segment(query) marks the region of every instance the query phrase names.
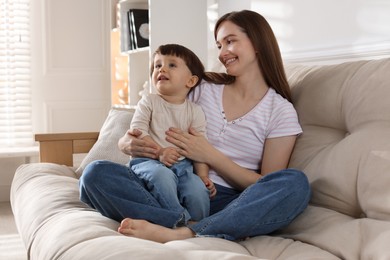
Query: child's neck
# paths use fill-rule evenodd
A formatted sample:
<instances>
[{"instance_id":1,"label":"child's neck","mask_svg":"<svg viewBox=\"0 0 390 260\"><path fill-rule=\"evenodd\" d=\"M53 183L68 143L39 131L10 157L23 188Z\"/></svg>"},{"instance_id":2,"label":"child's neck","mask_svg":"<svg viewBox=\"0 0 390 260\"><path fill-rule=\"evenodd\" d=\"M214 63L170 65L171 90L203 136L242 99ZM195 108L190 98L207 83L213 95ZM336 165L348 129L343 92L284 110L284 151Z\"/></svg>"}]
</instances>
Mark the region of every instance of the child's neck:
<instances>
[{"instance_id":1,"label":"child's neck","mask_svg":"<svg viewBox=\"0 0 390 260\"><path fill-rule=\"evenodd\" d=\"M181 104L185 102L186 98L185 96L184 98L180 96L172 96L157 94L167 102L173 104Z\"/></svg>"}]
</instances>

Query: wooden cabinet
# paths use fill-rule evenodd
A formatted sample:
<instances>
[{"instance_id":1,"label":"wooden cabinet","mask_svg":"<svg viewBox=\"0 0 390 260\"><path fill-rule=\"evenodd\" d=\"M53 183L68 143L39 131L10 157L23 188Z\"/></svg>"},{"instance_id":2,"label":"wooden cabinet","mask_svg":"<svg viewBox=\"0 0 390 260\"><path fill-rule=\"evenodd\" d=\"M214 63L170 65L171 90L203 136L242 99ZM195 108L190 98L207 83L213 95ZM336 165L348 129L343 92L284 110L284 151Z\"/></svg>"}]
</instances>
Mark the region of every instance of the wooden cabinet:
<instances>
[{"instance_id":1,"label":"wooden cabinet","mask_svg":"<svg viewBox=\"0 0 390 260\"><path fill-rule=\"evenodd\" d=\"M149 69L151 56L154 50L161 44L175 43L184 45L194 51L206 65L207 59L207 0L119 0L111 0L111 6L111 97L113 106L128 107L135 107L140 98L139 92L146 86L146 91L153 92L153 88L150 84L149 77ZM149 47L123 52L120 47L121 32L123 33L121 26L120 19L121 10L118 10L118 6L125 6L125 8L149 9Z\"/></svg>"}]
</instances>

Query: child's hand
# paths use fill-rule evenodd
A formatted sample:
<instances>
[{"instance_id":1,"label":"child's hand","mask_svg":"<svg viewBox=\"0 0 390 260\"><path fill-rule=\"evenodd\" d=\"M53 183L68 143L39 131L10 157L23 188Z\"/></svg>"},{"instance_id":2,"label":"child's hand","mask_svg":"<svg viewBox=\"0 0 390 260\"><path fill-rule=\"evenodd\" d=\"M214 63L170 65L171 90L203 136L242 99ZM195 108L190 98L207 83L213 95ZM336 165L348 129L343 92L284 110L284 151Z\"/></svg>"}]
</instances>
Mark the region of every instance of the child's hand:
<instances>
[{"instance_id":1,"label":"child's hand","mask_svg":"<svg viewBox=\"0 0 390 260\"><path fill-rule=\"evenodd\" d=\"M180 157L180 154L178 153L176 148L172 147L166 147L168 148L164 148L160 149L159 154L159 161L168 167L169 167L176 163Z\"/></svg>"},{"instance_id":2,"label":"child's hand","mask_svg":"<svg viewBox=\"0 0 390 260\"><path fill-rule=\"evenodd\" d=\"M207 189L209 190L210 194L210 199L214 197L215 197L215 196L217 192L217 191L214 184L209 178L210 177L202 177L204 176L200 177L201 179L204 183Z\"/></svg>"}]
</instances>

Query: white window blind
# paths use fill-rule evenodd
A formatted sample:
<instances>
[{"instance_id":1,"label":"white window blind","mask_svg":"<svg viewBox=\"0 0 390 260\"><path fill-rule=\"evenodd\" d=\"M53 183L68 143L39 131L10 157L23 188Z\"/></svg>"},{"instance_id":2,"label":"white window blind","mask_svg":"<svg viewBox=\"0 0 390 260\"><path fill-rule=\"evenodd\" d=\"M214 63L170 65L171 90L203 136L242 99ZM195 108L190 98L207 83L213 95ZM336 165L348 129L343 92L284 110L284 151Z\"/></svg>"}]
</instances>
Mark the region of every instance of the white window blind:
<instances>
[{"instance_id":1,"label":"white window blind","mask_svg":"<svg viewBox=\"0 0 390 260\"><path fill-rule=\"evenodd\" d=\"M29 4L30 0L0 0L0 84L0 148L33 146L33 141L31 111L31 61L30 38L30 8Z\"/></svg>"}]
</instances>

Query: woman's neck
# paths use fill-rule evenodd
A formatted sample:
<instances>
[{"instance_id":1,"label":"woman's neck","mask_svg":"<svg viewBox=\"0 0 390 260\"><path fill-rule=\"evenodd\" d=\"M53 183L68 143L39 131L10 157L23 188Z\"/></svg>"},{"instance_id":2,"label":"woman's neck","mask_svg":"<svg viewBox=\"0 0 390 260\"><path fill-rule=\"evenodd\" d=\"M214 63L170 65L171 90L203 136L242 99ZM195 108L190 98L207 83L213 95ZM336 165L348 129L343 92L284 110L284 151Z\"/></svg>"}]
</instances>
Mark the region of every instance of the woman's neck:
<instances>
[{"instance_id":1,"label":"woman's neck","mask_svg":"<svg viewBox=\"0 0 390 260\"><path fill-rule=\"evenodd\" d=\"M246 74L246 75L236 77L236 78L235 82L229 85L228 87L233 88L232 89L236 94L237 95L244 99L247 98L253 99L253 98L257 99L261 99L268 90L269 86L266 83L264 79L261 74L259 75L250 75Z\"/></svg>"},{"instance_id":2,"label":"woman's neck","mask_svg":"<svg viewBox=\"0 0 390 260\"><path fill-rule=\"evenodd\" d=\"M228 122L241 118L254 108L264 97L268 91L268 86L260 81L248 81L236 80L233 84L229 85L225 85L223 92L222 99L222 103L223 111L225 118Z\"/></svg>"}]
</instances>

